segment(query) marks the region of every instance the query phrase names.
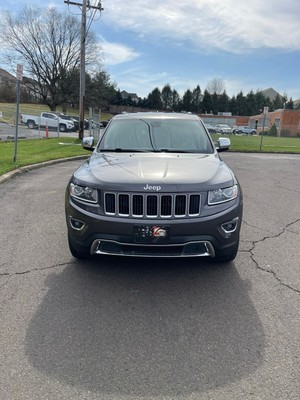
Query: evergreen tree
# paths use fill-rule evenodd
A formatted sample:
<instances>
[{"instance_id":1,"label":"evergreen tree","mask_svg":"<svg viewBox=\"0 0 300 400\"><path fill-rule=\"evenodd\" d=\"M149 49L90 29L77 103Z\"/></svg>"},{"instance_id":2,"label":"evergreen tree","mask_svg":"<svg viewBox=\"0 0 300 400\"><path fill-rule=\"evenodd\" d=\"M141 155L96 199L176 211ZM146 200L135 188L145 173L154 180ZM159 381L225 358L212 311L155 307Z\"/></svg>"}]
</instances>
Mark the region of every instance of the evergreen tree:
<instances>
[{"instance_id":1,"label":"evergreen tree","mask_svg":"<svg viewBox=\"0 0 300 400\"><path fill-rule=\"evenodd\" d=\"M273 101L273 109L275 110L284 108L284 102L282 97L281 97L278 93Z\"/></svg>"},{"instance_id":2,"label":"evergreen tree","mask_svg":"<svg viewBox=\"0 0 300 400\"><path fill-rule=\"evenodd\" d=\"M256 98L254 92L251 90L247 95L246 97L245 110L246 115L255 115L257 107L256 104Z\"/></svg>"},{"instance_id":3,"label":"evergreen tree","mask_svg":"<svg viewBox=\"0 0 300 400\"><path fill-rule=\"evenodd\" d=\"M201 106L203 95L202 97L201 89L199 85L197 85L197 87L193 90L192 95L192 111L195 113L201 113Z\"/></svg>"},{"instance_id":4,"label":"evergreen tree","mask_svg":"<svg viewBox=\"0 0 300 400\"><path fill-rule=\"evenodd\" d=\"M180 109L181 104L181 100L179 95L177 91L175 90L173 90L172 93L172 110L175 111L179 111Z\"/></svg>"},{"instance_id":5,"label":"evergreen tree","mask_svg":"<svg viewBox=\"0 0 300 400\"><path fill-rule=\"evenodd\" d=\"M236 97L234 96L233 95L231 99L229 99L229 110L232 114L233 115L237 115L237 106Z\"/></svg>"},{"instance_id":6,"label":"evergreen tree","mask_svg":"<svg viewBox=\"0 0 300 400\"><path fill-rule=\"evenodd\" d=\"M294 109L294 104L291 96L290 99L287 103L286 101L285 108L288 109Z\"/></svg>"},{"instance_id":7,"label":"evergreen tree","mask_svg":"<svg viewBox=\"0 0 300 400\"><path fill-rule=\"evenodd\" d=\"M162 110L163 106L163 104L161 98L161 92L159 88L155 88L148 96L147 101L148 99L148 104L149 108L158 110Z\"/></svg>"},{"instance_id":8,"label":"evergreen tree","mask_svg":"<svg viewBox=\"0 0 300 400\"><path fill-rule=\"evenodd\" d=\"M163 88L161 93L161 97L164 111L165 110L172 110L172 105L173 107L172 100L172 90L169 84L166 84Z\"/></svg>"},{"instance_id":9,"label":"evergreen tree","mask_svg":"<svg viewBox=\"0 0 300 400\"><path fill-rule=\"evenodd\" d=\"M229 102L229 98L225 90L224 91L219 97L218 100L218 111L225 112L229 112L230 110Z\"/></svg>"},{"instance_id":10,"label":"evergreen tree","mask_svg":"<svg viewBox=\"0 0 300 400\"><path fill-rule=\"evenodd\" d=\"M212 101L210 93L205 89L203 96L202 105L202 109L203 113L211 113L212 111Z\"/></svg>"},{"instance_id":11,"label":"evergreen tree","mask_svg":"<svg viewBox=\"0 0 300 400\"><path fill-rule=\"evenodd\" d=\"M212 110L213 115L218 114L219 108L219 96L215 91L211 96Z\"/></svg>"},{"instance_id":12,"label":"evergreen tree","mask_svg":"<svg viewBox=\"0 0 300 400\"><path fill-rule=\"evenodd\" d=\"M190 89L189 89L184 93L183 97L182 102L184 110L185 111L189 112L192 111L192 103L193 97L192 93Z\"/></svg>"},{"instance_id":13,"label":"evergreen tree","mask_svg":"<svg viewBox=\"0 0 300 400\"><path fill-rule=\"evenodd\" d=\"M237 115L243 116L247 115L246 110L246 100L245 95L244 97L242 90L241 93L240 91L236 97L236 107Z\"/></svg>"}]
</instances>

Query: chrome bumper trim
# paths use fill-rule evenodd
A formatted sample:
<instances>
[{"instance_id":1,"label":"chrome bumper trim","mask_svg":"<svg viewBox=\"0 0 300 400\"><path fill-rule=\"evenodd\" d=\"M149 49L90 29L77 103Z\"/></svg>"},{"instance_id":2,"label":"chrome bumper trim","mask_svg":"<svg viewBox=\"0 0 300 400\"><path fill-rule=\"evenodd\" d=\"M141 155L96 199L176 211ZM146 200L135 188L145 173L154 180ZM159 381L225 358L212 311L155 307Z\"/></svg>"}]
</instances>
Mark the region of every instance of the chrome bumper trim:
<instances>
[{"instance_id":1,"label":"chrome bumper trim","mask_svg":"<svg viewBox=\"0 0 300 400\"><path fill-rule=\"evenodd\" d=\"M203 241L189 242L182 244L156 245L133 244L116 242L115 241L97 239L92 242L90 252L92 256L96 254L101 255L130 256L131 257L149 257L168 258L183 257L181 258L190 257L215 257L215 251L213 245L208 241Z\"/></svg>"}]
</instances>

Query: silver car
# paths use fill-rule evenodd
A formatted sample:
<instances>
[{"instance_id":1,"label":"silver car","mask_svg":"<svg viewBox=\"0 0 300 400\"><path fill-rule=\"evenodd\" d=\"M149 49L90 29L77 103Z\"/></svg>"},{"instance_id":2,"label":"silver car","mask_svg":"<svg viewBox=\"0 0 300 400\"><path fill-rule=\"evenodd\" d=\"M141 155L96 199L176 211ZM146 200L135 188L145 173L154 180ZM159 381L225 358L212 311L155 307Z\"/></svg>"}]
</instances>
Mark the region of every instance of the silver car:
<instances>
[{"instance_id":1,"label":"silver car","mask_svg":"<svg viewBox=\"0 0 300 400\"><path fill-rule=\"evenodd\" d=\"M86 138L84 147L93 150L91 157L72 175L66 189L65 204L69 246L73 257L84 258L96 255L107 255L153 257L211 257L217 260L226 262L235 259L238 250L243 204L241 188L232 171L220 157L218 151L229 149L230 139L221 137L215 146L201 119L196 114L156 113L138 113L117 115L110 122L103 135L94 148L93 138Z\"/></svg>"}]
</instances>

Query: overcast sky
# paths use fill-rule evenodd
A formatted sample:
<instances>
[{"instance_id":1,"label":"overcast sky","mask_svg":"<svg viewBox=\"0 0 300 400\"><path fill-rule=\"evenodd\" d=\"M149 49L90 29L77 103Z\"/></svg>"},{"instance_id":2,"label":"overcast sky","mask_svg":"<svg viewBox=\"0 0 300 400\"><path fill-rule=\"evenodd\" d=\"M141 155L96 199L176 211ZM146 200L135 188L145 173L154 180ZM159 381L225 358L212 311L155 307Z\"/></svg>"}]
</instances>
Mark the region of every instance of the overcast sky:
<instances>
[{"instance_id":1,"label":"overcast sky","mask_svg":"<svg viewBox=\"0 0 300 400\"><path fill-rule=\"evenodd\" d=\"M161 88L168 83L182 95L188 89L192 90L199 84L203 92L210 80L217 78L224 81L228 96L235 95L242 91L246 94L251 90L256 91L272 87L281 94L285 93L294 100L300 99L300 0L181 0L136 0L132 1L116 0L103 0L102 5L104 9L101 16L93 21L91 28L96 34L103 51L103 67L110 74L111 80L116 82L120 90L136 93L141 97L145 97L156 87ZM78 7L64 4L64 0L43 0L43 6L55 6L61 11L77 14L79 19L81 11ZM14 14L26 4L39 4L33 1L1 0L0 10L11 10ZM99 1L90 0L91 5Z\"/></svg>"}]
</instances>

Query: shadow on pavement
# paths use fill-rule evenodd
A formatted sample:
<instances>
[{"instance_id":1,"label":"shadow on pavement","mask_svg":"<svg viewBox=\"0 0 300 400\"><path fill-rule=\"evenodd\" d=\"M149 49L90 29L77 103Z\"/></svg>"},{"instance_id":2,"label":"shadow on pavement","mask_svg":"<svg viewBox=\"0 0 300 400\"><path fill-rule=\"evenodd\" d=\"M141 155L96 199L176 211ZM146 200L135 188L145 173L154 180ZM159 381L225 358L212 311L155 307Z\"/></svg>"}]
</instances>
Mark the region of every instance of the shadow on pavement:
<instances>
[{"instance_id":1,"label":"shadow on pavement","mask_svg":"<svg viewBox=\"0 0 300 400\"><path fill-rule=\"evenodd\" d=\"M154 260L105 258L84 262L76 262L66 267L62 273L53 274L45 281L48 291L29 326L26 339L26 351L30 362L37 370L66 384L103 394L141 396L177 396L200 392L238 380L254 372L262 361L264 352L264 336L263 329L248 293L248 283L242 280L234 266L215 265L206 260Z\"/></svg>"}]
</instances>

